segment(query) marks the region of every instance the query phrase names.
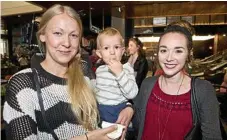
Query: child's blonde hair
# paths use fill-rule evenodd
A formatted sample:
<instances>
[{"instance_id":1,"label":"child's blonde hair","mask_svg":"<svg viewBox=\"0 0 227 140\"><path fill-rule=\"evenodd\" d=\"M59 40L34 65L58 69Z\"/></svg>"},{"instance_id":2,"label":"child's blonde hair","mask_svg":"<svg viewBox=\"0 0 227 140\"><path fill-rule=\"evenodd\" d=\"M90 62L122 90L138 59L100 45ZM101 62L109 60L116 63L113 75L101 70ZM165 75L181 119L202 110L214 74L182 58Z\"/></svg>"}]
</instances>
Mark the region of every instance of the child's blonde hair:
<instances>
[{"instance_id":1,"label":"child's blonde hair","mask_svg":"<svg viewBox=\"0 0 227 140\"><path fill-rule=\"evenodd\" d=\"M98 34L97 39L97 49L100 49L101 45L101 43L100 43L102 38L104 35L108 36L112 36L119 35L119 36L121 40L121 44L122 46L124 41L122 36L120 32L116 29L112 27L108 27L106 28Z\"/></svg>"}]
</instances>

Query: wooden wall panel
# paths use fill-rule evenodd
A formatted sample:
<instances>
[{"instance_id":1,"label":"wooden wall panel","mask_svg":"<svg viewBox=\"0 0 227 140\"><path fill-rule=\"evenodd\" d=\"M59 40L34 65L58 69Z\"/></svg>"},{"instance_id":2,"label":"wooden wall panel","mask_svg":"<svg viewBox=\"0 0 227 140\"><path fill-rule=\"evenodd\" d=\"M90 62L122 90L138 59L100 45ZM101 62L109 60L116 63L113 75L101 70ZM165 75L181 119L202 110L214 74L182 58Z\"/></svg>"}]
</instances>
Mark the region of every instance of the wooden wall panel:
<instances>
[{"instance_id":1,"label":"wooden wall panel","mask_svg":"<svg viewBox=\"0 0 227 140\"><path fill-rule=\"evenodd\" d=\"M195 16L195 25L209 25L210 23L210 16L208 15L197 15L199 16Z\"/></svg>"},{"instance_id":2,"label":"wooden wall panel","mask_svg":"<svg viewBox=\"0 0 227 140\"><path fill-rule=\"evenodd\" d=\"M198 15L202 15L221 14L226 14L227 12L227 2L223 1L223 2L211 1L207 1L201 2L203 1L199 2L187 2L181 3L183 2L167 3L153 4L141 5L137 5L129 7L128 6L126 12L126 17L129 18L144 18L162 16L181 16Z\"/></svg>"},{"instance_id":3,"label":"wooden wall panel","mask_svg":"<svg viewBox=\"0 0 227 140\"><path fill-rule=\"evenodd\" d=\"M210 16L211 20L210 18L211 24L224 24L225 22L225 16L227 15L212 15Z\"/></svg>"}]
</instances>

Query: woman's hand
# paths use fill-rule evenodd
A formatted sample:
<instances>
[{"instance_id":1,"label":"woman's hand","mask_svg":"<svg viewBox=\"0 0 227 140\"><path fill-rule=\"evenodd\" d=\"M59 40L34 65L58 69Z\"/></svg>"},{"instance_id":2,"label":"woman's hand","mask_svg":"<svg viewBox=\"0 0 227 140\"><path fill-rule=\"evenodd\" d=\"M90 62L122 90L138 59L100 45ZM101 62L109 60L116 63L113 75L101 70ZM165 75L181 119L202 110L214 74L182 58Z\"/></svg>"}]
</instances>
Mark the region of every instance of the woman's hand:
<instances>
[{"instance_id":1,"label":"woman's hand","mask_svg":"<svg viewBox=\"0 0 227 140\"><path fill-rule=\"evenodd\" d=\"M116 130L118 128L116 127L118 126L115 125L105 128L92 131L88 133L87 134L88 140L109 140L111 139L107 137L107 134L112 132Z\"/></svg>"},{"instance_id":2,"label":"woman's hand","mask_svg":"<svg viewBox=\"0 0 227 140\"><path fill-rule=\"evenodd\" d=\"M118 121L117 119L116 123L124 125L126 127L123 132L121 138L121 140L124 140L127 130L127 128L131 120L134 113L134 109L133 111L132 107L127 107L121 111L118 117Z\"/></svg>"},{"instance_id":3,"label":"woman's hand","mask_svg":"<svg viewBox=\"0 0 227 140\"><path fill-rule=\"evenodd\" d=\"M86 135L84 135L72 138L71 140L111 140L111 139L107 137L107 134L112 132L116 130L117 128L117 126L115 125L111 126L106 128L94 130L87 133L87 138Z\"/></svg>"}]
</instances>

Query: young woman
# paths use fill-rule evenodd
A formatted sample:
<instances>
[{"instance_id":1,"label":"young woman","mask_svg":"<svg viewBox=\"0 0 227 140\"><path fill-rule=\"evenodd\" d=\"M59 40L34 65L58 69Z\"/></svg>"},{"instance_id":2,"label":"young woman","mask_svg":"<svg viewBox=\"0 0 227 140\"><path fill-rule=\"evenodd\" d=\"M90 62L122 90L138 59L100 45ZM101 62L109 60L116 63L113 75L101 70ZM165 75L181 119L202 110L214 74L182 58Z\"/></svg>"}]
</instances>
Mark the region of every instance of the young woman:
<instances>
[{"instance_id":1,"label":"young woman","mask_svg":"<svg viewBox=\"0 0 227 140\"><path fill-rule=\"evenodd\" d=\"M132 66L133 67L135 72L136 82L139 88L140 88L142 82L146 77L148 70L148 63L145 54L143 50L143 45L141 41L137 38L130 38L129 40L128 47L128 51L130 55L128 61Z\"/></svg>"},{"instance_id":2,"label":"young woman","mask_svg":"<svg viewBox=\"0 0 227 140\"><path fill-rule=\"evenodd\" d=\"M54 5L43 14L37 36L40 42L41 46L46 49L45 60L33 69L33 73L31 68L25 69L15 74L9 81L6 96L6 101L4 105L3 116L6 126L6 130L8 139L41 139L45 140L49 139L53 139L54 134L60 139L91 140L108 140L107 134L117 129L114 126L103 129L97 129L97 125L98 111L95 97L90 87L89 88L88 78L83 75L78 54L80 50L80 43L82 31L82 24L79 16L73 9L67 6L58 5ZM35 73L38 75L38 80L41 90L42 101L47 122L50 126L50 130L44 122L43 116L40 107L36 85L33 79ZM124 124L124 123L128 124L134 111L130 107L126 107L119 115L118 122Z\"/></svg>"},{"instance_id":3,"label":"young woman","mask_svg":"<svg viewBox=\"0 0 227 140\"><path fill-rule=\"evenodd\" d=\"M196 120L195 114L196 110L195 105L192 99L192 89L195 88L198 105L201 127L202 139L211 140L222 140L219 121L219 108L217 99L215 94L216 94L214 89L210 82L199 79L195 79L194 83L191 85L192 78L186 73L184 68L189 60L190 51L192 47L192 34L186 27L179 24L171 24L166 29L160 38L158 46L158 61L163 73L160 77L155 76L144 80L141 87L140 92L134 102L136 114L135 117L134 126L138 132L138 140L152 140L150 139L159 140L183 140L192 128ZM191 86L195 85L195 87Z\"/></svg>"}]
</instances>

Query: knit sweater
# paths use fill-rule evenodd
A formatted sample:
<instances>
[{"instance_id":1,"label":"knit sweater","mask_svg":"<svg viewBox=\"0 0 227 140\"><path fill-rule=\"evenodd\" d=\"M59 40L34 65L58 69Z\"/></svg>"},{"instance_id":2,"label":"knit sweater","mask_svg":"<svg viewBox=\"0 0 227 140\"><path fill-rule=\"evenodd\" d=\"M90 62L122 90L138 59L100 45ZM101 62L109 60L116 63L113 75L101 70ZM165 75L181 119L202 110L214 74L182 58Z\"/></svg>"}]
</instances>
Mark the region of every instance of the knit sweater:
<instances>
[{"instance_id":1,"label":"knit sweater","mask_svg":"<svg viewBox=\"0 0 227 140\"><path fill-rule=\"evenodd\" d=\"M109 105L117 105L121 103L125 102L129 99L133 99L138 93L138 88L135 80L134 71L130 64L128 63L127 63L123 65L123 70L117 78L109 69L107 65L103 65L99 67L98 68L96 71L96 81L95 85L96 89L96 95L97 99L100 104Z\"/></svg>"},{"instance_id":2,"label":"knit sweater","mask_svg":"<svg viewBox=\"0 0 227 140\"><path fill-rule=\"evenodd\" d=\"M9 80L8 87L6 93L6 101L4 104L3 117L6 124L6 134L8 139L17 140L25 139L30 140L38 139L43 140L53 139L52 135L47 129L44 123L38 101L37 92L34 84L32 71L30 67L21 71L17 73ZM43 100L44 108L47 120L50 126L54 131L57 135L59 139L68 139L77 136L85 134L87 131L83 126L79 124L77 119L71 109L71 104L69 100L68 95L66 83L66 79L54 76L46 71L39 65L36 69L38 73L38 77L41 89Z\"/></svg>"}]
</instances>

